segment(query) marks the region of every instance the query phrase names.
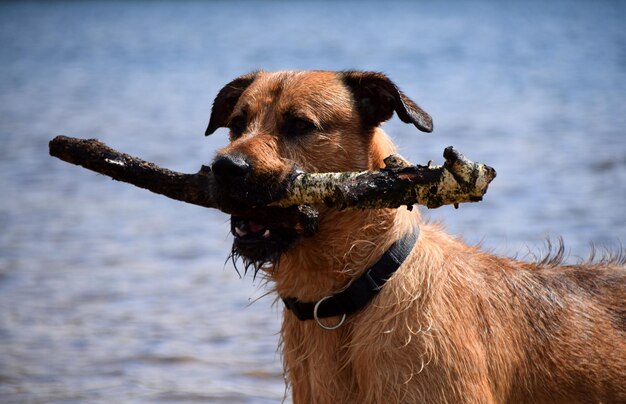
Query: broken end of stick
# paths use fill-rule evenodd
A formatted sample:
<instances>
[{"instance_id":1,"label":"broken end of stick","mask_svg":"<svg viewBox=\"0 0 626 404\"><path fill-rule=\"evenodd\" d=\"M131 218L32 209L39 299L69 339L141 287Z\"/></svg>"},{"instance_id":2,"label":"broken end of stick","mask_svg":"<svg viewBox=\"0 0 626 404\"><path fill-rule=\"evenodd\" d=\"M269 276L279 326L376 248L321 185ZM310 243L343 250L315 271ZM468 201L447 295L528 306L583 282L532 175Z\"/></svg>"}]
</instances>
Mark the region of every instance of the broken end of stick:
<instances>
[{"instance_id":1,"label":"broken end of stick","mask_svg":"<svg viewBox=\"0 0 626 404\"><path fill-rule=\"evenodd\" d=\"M70 140L72 138L62 135L58 135L49 141L49 154L54 157L58 157Z\"/></svg>"},{"instance_id":2,"label":"broken end of stick","mask_svg":"<svg viewBox=\"0 0 626 404\"><path fill-rule=\"evenodd\" d=\"M494 168L482 163L477 163L468 159L452 146L449 146L444 149L443 156L446 160L445 164L451 172L455 174L455 177L459 175L467 181L471 178L474 178L478 185L485 188L485 193L488 184L496 178L497 174L496 170ZM478 182L483 182L483 184L478 184ZM475 173L472 175L469 173Z\"/></svg>"}]
</instances>

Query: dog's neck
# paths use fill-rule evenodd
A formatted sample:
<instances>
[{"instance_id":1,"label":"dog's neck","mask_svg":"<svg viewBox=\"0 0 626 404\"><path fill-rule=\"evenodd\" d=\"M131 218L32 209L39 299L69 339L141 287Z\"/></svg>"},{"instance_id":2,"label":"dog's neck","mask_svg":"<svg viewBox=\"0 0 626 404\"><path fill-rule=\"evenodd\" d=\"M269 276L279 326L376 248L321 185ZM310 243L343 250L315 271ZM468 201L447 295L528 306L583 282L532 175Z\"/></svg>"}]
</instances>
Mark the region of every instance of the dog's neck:
<instances>
[{"instance_id":1,"label":"dog's neck","mask_svg":"<svg viewBox=\"0 0 626 404\"><path fill-rule=\"evenodd\" d=\"M271 275L275 283L276 292L281 296L291 296L303 301L313 301L338 292L372 265L388 250L393 243L412 231L419 221L419 214L416 209L409 211L404 207L397 209L359 210L338 211L333 209L322 209L320 213L321 220L319 230L314 236L300 240L298 245L284 254ZM377 137L373 143L380 146L376 149L371 149L369 159L369 170L384 167L383 159L396 151L393 145L381 129L377 129L373 135Z\"/></svg>"}]
</instances>

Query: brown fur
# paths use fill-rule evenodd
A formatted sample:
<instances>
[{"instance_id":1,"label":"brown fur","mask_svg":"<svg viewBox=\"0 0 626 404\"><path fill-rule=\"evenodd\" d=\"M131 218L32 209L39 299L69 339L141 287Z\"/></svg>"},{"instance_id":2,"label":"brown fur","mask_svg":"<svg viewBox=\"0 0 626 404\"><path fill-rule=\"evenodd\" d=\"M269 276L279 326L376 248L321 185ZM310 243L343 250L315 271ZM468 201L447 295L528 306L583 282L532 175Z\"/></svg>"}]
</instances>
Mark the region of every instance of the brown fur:
<instances>
[{"instance_id":1,"label":"brown fur","mask_svg":"<svg viewBox=\"0 0 626 404\"><path fill-rule=\"evenodd\" d=\"M286 309L281 332L285 372L296 403L626 403L626 312L623 258L576 265L562 265L558 262L529 263L487 254L448 235L437 225L421 223L418 209L340 211L320 207L320 229L313 237L303 238L282 254L277 268L265 267L278 295L296 297L302 301L316 301L341 290L374 263L395 242L419 222L421 233L412 253L368 307L348 317L345 324L333 332L322 329L313 321L301 321ZM393 145L378 125L393 113L423 129L429 117L401 93L385 76L376 73L340 72L257 72L234 81L218 94L207 133L227 124L238 114L245 113L247 120L245 133L231 141L218 155L242 154L250 161L256 176L281 181L294 165L311 172L350 171L382 167L382 159L395 151ZM318 126L313 133L292 139L280 134L283 117L290 112L304 116ZM339 320L333 317L324 321L332 324Z\"/></svg>"}]
</instances>

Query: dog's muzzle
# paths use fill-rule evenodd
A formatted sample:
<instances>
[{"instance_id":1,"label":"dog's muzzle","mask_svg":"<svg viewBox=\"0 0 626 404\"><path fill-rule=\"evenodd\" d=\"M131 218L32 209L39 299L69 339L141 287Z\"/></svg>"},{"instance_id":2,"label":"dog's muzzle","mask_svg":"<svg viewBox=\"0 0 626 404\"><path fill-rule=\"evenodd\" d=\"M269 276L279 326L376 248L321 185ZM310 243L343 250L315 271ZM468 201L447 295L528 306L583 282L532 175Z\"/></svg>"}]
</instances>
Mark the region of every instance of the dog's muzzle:
<instances>
[{"instance_id":1,"label":"dog's muzzle","mask_svg":"<svg viewBox=\"0 0 626 404\"><path fill-rule=\"evenodd\" d=\"M242 155L235 154L217 155L212 165L212 169L216 182L216 198L220 210L231 214L231 231L234 237L233 252L248 262L260 265L270 262L275 262L282 253L293 245L305 233L317 226L317 215L303 214L301 207L283 208L266 208L267 204L280 198L287 186L285 180L280 179L280 174L260 176L256 174L253 164Z\"/></svg>"},{"instance_id":2,"label":"dog's muzzle","mask_svg":"<svg viewBox=\"0 0 626 404\"><path fill-rule=\"evenodd\" d=\"M211 167L215 179L216 187L215 196L219 209L227 213L232 213L244 212L266 206L272 201L280 199L284 194L287 187L288 178L281 172L265 172L261 174L255 169L254 165L246 156L239 154L226 154L216 156Z\"/></svg>"}]
</instances>

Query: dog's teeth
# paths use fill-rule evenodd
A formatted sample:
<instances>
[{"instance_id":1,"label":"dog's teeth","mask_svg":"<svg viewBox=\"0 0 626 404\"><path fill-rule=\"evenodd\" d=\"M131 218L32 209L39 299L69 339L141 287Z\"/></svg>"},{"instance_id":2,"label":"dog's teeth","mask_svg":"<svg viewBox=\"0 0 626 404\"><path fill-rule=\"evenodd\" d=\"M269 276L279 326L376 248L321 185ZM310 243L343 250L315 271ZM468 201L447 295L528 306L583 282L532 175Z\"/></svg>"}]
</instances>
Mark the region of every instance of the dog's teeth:
<instances>
[{"instance_id":1,"label":"dog's teeth","mask_svg":"<svg viewBox=\"0 0 626 404\"><path fill-rule=\"evenodd\" d=\"M248 234L247 233L247 232L238 227L235 227L235 232L238 236L242 237Z\"/></svg>"},{"instance_id":2,"label":"dog's teeth","mask_svg":"<svg viewBox=\"0 0 626 404\"><path fill-rule=\"evenodd\" d=\"M269 229L266 229L263 235L263 238L270 238L271 234Z\"/></svg>"}]
</instances>

